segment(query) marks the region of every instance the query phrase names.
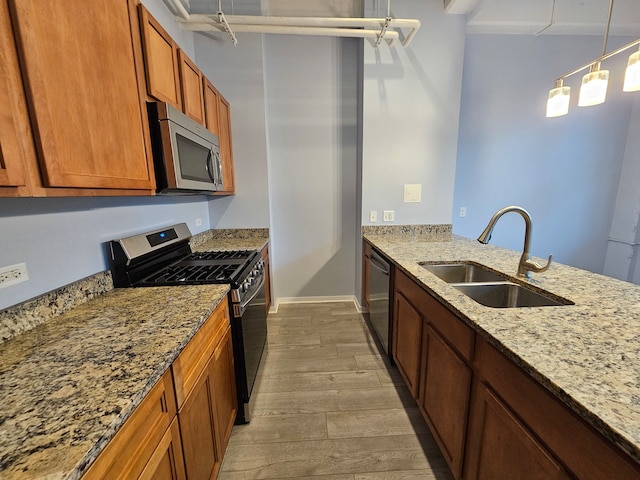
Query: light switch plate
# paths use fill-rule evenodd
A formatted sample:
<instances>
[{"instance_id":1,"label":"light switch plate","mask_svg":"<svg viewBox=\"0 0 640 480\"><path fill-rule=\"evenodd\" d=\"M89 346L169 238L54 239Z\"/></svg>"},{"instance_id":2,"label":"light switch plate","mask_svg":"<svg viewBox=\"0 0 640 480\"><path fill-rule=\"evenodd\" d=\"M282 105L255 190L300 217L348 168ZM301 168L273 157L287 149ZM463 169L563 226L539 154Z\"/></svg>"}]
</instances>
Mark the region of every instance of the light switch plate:
<instances>
[{"instance_id":1,"label":"light switch plate","mask_svg":"<svg viewBox=\"0 0 640 480\"><path fill-rule=\"evenodd\" d=\"M369 220L371 222L377 222L377 211L370 211L370 215Z\"/></svg>"},{"instance_id":2,"label":"light switch plate","mask_svg":"<svg viewBox=\"0 0 640 480\"><path fill-rule=\"evenodd\" d=\"M404 184L404 203L417 203L421 202L421 184Z\"/></svg>"},{"instance_id":3,"label":"light switch plate","mask_svg":"<svg viewBox=\"0 0 640 480\"><path fill-rule=\"evenodd\" d=\"M394 220L394 211L392 210L387 210L383 211L383 221L386 222L393 222Z\"/></svg>"}]
</instances>

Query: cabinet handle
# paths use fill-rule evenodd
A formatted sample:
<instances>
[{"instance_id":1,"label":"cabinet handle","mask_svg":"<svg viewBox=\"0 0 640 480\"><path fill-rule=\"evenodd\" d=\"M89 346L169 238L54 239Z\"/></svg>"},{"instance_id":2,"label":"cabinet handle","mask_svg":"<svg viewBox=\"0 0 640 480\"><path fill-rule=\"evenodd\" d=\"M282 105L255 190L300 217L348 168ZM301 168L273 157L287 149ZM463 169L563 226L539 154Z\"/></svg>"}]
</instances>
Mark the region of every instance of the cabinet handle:
<instances>
[{"instance_id":1,"label":"cabinet handle","mask_svg":"<svg viewBox=\"0 0 640 480\"><path fill-rule=\"evenodd\" d=\"M2 149L2 145L0 142L0 169L5 170L6 170L6 166Z\"/></svg>"},{"instance_id":2,"label":"cabinet handle","mask_svg":"<svg viewBox=\"0 0 640 480\"><path fill-rule=\"evenodd\" d=\"M165 395L166 395L166 392L163 392L163 393L160 397L161 411L167 413L168 411Z\"/></svg>"}]
</instances>

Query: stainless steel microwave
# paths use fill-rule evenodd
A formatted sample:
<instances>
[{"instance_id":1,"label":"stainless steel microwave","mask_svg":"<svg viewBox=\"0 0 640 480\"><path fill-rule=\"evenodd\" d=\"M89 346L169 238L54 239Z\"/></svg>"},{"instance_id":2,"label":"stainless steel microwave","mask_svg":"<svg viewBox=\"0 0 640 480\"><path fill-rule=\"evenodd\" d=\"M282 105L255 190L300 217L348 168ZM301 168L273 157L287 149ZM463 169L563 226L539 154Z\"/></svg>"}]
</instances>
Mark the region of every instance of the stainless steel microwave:
<instances>
[{"instance_id":1,"label":"stainless steel microwave","mask_svg":"<svg viewBox=\"0 0 640 480\"><path fill-rule=\"evenodd\" d=\"M198 194L214 192L223 189L223 179L218 137L207 129L167 103L159 102L147 102L157 188L158 194Z\"/></svg>"}]
</instances>

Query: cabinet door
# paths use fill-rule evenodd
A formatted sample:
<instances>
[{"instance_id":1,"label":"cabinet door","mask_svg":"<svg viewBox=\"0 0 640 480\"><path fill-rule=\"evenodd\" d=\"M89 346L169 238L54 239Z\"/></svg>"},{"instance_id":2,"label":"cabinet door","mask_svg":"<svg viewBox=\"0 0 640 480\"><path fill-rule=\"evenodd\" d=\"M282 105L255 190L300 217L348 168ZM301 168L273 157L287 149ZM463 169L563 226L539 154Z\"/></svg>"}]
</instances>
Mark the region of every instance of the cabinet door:
<instances>
[{"instance_id":1,"label":"cabinet door","mask_svg":"<svg viewBox=\"0 0 640 480\"><path fill-rule=\"evenodd\" d=\"M220 149L220 153L222 162L223 176L223 191L216 192L220 194L233 194L235 191L234 168L234 164L232 148L231 119L231 108L229 103L225 98L220 95L219 109Z\"/></svg>"},{"instance_id":2,"label":"cabinet door","mask_svg":"<svg viewBox=\"0 0 640 480\"><path fill-rule=\"evenodd\" d=\"M224 453L235 421L238 406L236 392L235 372L231 331L230 326L225 333L219 345L216 349L209 368L211 379L212 394L214 401L214 410L217 429L217 433L216 438L219 458L223 458Z\"/></svg>"},{"instance_id":3,"label":"cabinet door","mask_svg":"<svg viewBox=\"0 0 640 480\"><path fill-rule=\"evenodd\" d=\"M144 86L139 83L139 29L134 0L125 0L88 2L81 0L53 0L44 7L38 2L9 0L13 18L27 99L45 186L126 189L154 189L155 185L149 141L147 113L144 104Z\"/></svg>"},{"instance_id":4,"label":"cabinet door","mask_svg":"<svg viewBox=\"0 0 640 480\"><path fill-rule=\"evenodd\" d=\"M219 110L220 94L210 81L205 77L203 77L204 98L206 126L209 130L220 137L219 118Z\"/></svg>"},{"instance_id":5,"label":"cabinet door","mask_svg":"<svg viewBox=\"0 0 640 480\"><path fill-rule=\"evenodd\" d=\"M180 81L182 93L183 108L183 112L194 120L203 125L205 125L204 100L202 74L194 62L180 49L178 54L180 73Z\"/></svg>"},{"instance_id":6,"label":"cabinet door","mask_svg":"<svg viewBox=\"0 0 640 480\"><path fill-rule=\"evenodd\" d=\"M393 334L392 353L397 366L414 398L417 398L418 390L418 381L420 361L420 350L423 320L422 315L403 294L401 291L396 290L395 297L395 304L393 322Z\"/></svg>"},{"instance_id":7,"label":"cabinet door","mask_svg":"<svg viewBox=\"0 0 640 480\"><path fill-rule=\"evenodd\" d=\"M21 134L20 122L26 123L17 116L25 110L20 84L20 73L16 55L9 15L6 3L2 2L0 6L0 186L25 186L24 158L25 154L21 142L26 140L23 133Z\"/></svg>"},{"instance_id":8,"label":"cabinet door","mask_svg":"<svg viewBox=\"0 0 640 480\"><path fill-rule=\"evenodd\" d=\"M169 428L165 433L141 474L138 480L185 480L186 476L182 451L182 445L180 439L180 433L177 419L174 418Z\"/></svg>"},{"instance_id":9,"label":"cabinet door","mask_svg":"<svg viewBox=\"0 0 640 480\"><path fill-rule=\"evenodd\" d=\"M208 480L215 477L220 467L221 458L216 441L216 420L214 414L214 399L213 392L215 388L210 371L206 368L189 394L178 414L181 436L184 452L184 459L188 480Z\"/></svg>"},{"instance_id":10,"label":"cabinet door","mask_svg":"<svg viewBox=\"0 0 640 480\"><path fill-rule=\"evenodd\" d=\"M443 454L456 478L461 478L472 375L472 370L440 334L429 325L424 325L423 330L422 353L422 367L420 393L418 401L420 409L437 441ZM453 317L451 321L459 321Z\"/></svg>"},{"instance_id":11,"label":"cabinet door","mask_svg":"<svg viewBox=\"0 0 640 480\"><path fill-rule=\"evenodd\" d=\"M175 419L176 411L176 406L172 376L169 370L152 389L90 467L82 480L125 480L138 477L147 467L152 458L157 458L158 449L167 451L171 447L167 444L166 433ZM180 471L181 458L177 455L173 455L172 460L175 465L176 472ZM178 448L173 439L171 449ZM175 428L171 436L175 438ZM165 447L158 447L164 442Z\"/></svg>"},{"instance_id":12,"label":"cabinet door","mask_svg":"<svg viewBox=\"0 0 640 480\"><path fill-rule=\"evenodd\" d=\"M570 478L561 466L497 396L483 384L480 384L476 401L478 409L475 426L477 433L469 446L468 464L465 471L465 478L472 480L481 479L545 480Z\"/></svg>"},{"instance_id":13,"label":"cabinet door","mask_svg":"<svg viewBox=\"0 0 640 480\"><path fill-rule=\"evenodd\" d=\"M178 46L169 35L141 4L139 5L140 21L142 35L147 88L148 95L158 100L172 104L177 110L182 110L182 99L180 87L180 80L178 62Z\"/></svg>"}]
</instances>

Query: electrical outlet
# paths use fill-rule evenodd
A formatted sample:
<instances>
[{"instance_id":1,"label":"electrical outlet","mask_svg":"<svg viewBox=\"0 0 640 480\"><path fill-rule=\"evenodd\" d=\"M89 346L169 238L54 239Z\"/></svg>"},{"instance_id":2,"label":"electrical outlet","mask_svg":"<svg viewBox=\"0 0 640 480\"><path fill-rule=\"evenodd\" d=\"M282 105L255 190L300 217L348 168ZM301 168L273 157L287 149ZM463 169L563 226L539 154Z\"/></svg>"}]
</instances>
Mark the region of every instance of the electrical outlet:
<instances>
[{"instance_id":1,"label":"electrical outlet","mask_svg":"<svg viewBox=\"0 0 640 480\"><path fill-rule=\"evenodd\" d=\"M459 210L459 217L466 217L467 211L466 207L460 207Z\"/></svg>"},{"instance_id":2,"label":"electrical outlet","mask_svg":"<svg viewBox=\"0 0 640 480\"><path fill-rule=\"evenodd\" d=\"M387 210L383 211L383 221L386 222L393 222L394 220L394 211L390 210Z\"/></svg>"},{"instance_id":3,"label":"electrical outlet","mask_svg":"<svg viewBox=\"0 0 640 480\"><path fill-rule=\"evenodd\" d=\"M0 268L0 288L4 288L12 285L24 282L28 280L28 275L27 268L25 262L17 264Z\"/></svg>"},{"instance_id":4,"label":"electrical outlet","mask_svg":"<svg viewBox=\"0 0 640 480\"><path fill-rule=\"evenodd\" d=\"M371 222L377 222L377 211L370 211L370 215L369 220Z\"/></svg>"}]
</instances>

